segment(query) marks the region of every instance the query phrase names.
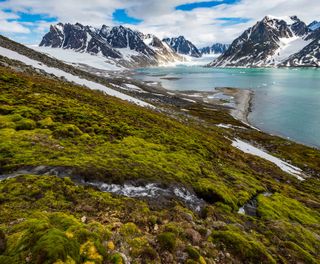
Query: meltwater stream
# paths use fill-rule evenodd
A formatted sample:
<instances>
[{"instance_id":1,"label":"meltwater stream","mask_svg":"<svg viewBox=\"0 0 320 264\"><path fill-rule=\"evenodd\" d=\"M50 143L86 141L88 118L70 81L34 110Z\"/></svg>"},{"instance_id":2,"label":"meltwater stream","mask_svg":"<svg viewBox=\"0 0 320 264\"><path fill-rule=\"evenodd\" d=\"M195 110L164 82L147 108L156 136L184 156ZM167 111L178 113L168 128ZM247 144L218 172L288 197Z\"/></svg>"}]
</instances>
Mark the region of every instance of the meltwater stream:
<instances>
[{"instance_id":1,"label":"meltwater stream","mask_svg":"<svg viewBox=\"0 0 320 264\"><path fill-rule=\"evenodd\" d=\"M206 68L198 66L178 66L176 67L163 67L139 69L133 77L140 80L154 82L160 82L164 88L171 90L211 91L218 87L228 87L248 89L252 89L255 94L253 101L252 111L249 116L249 121L255 126L266 132L279 135L311 146L320 147L320 69L310 68L306 69L300 68L285 68L281 69L273 68L254 69L236 68Z\"/></svg>"},{"instance_id":2,"label":"meltwater stream","mask_svg":"<svg viewBox=\"0 0 320 264\"><path fill-rule=\"evenodd\" d=\"M206 204L204 200L196 196L196 194L181 185L171 185L164 187L156 183L151 183L143 185L139 185L132 183L116 184L93 181L86 181L81 177L75 176L73 168L64 167L46 166L37 166L31 167L26 167L11 173L0 175L0 181L24 175L51 176L53 175L62 178L69 177L77 184L88 186L93 186L101 191L133 198L142 198L161 204L165 204L174 201L180 201L187 207L196 212L200 212Z\"/></svg>"}]
</instances>

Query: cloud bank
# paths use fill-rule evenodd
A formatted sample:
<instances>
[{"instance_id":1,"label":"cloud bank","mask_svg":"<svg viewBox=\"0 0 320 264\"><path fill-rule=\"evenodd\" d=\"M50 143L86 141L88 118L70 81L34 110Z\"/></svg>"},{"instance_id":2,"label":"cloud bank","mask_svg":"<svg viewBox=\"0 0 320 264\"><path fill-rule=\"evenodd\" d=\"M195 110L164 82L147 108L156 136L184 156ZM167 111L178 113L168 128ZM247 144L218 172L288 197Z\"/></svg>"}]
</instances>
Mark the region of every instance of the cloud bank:
<instances>
[{"instance_id":1,"label":"cloud bank","mask_svg":"<svg viewBox=\"0 0 320 264\"><path fill-rule=\"evenodd\" d=\"M183 35L199 46L204 46L216 42L229 43L243 31L265 16L265 15L284 16L296 15L308 23L314 20L320 20L320 9L319 0L218 0L214 1L178 0L78 0L8 0L0 2L0 33L23 37L28 42L38 43L41 36L53 21L76 23L75 22L96 26L118 24L113 15L116 10L124 9L128 16L142 21L136 25L127 24L131 27L146 33L152 33L164 37ZM180 10L177 6L192 4L189 10ZM199 7L193 9L193 6Z\"/></svg>"}]
</instances>

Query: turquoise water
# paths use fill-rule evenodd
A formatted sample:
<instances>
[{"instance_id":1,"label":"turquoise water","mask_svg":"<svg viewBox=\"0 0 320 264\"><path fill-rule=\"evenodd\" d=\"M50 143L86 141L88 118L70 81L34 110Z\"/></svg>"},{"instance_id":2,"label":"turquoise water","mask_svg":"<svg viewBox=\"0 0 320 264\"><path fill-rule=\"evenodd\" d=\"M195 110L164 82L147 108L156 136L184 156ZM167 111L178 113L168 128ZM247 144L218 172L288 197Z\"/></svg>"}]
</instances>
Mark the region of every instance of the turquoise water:
<instances>
[{"instance_id":1,"label":"turquoise water","mask_svg":"<svg viewBox=\"0 0 320 264\"><path fill-rule=\"evenodd\" d=\"M249 121L255 126L269 133L276 134L312 146L320 147L320 69L244 69L240 68L236 69L206 68L195 66L180 66L166 68L166 67L139 69L134 77L140 80L156 82L161 82L163 87L172 90L181 90L212 91L216 87L231 87L248 89L252 89L255 93L252 110L249 116ZM170 80L160 79L164 77L176 77L181 79L175 80Z\"/></svg>"}]
</instances>

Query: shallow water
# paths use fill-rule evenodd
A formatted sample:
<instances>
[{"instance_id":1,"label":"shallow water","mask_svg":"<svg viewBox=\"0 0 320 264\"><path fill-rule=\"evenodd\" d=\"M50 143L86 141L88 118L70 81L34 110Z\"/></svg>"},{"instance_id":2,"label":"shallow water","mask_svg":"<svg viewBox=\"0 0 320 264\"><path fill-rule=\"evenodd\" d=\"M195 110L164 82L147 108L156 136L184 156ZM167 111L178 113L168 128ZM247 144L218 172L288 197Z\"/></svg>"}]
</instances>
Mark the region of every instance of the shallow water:
<instances>
[{"instance_id":1,"label":"shallow water","mask_svg":"<svg viewBox=\"0 0 320 264\"><path fill-rule=\"evenodd\" d=\"M249 121L255 126L269 133L276 134L312 146L320 147L320 69L308 68L310 69L299 69L295 68L289 69L278 69L274 68L266 69L245 69L241 68L233 69L211 68L205 68L198 66L179 66L175 67L166 67L139 69L134 77L139 80L156 82L160 82L163 87L172 90L182 90L211 91L218 87L231 87L247 89L252 89L255 93L252 107L252 111L249 115ZM164 77L173 77L176 79L160 79Z\"/></svg>"}]
</instances>

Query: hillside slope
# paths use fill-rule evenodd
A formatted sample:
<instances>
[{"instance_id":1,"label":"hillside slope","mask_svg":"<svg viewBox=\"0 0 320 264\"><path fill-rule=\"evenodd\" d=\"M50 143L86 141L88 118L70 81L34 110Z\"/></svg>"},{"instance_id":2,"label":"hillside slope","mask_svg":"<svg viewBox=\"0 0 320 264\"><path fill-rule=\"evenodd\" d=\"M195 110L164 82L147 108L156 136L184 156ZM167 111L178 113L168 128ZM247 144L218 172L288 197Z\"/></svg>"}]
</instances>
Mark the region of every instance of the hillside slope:
<instances>
[{"instance_id":1,"label":"hillside slope","mask_svg":"<svg viewBox=\"0 0 320 264\"><path fill-rule=\"evenodd\" d=\"M23 63L0 56L0 163L0 263L227 263L259 263L296 262L319 263L320 236L319 189L320 155L319 151L253 130L230 117L225 111L209 110L207 105L193 104L188 106L189 115L185 115L173 106L166 106L177 115L168 115L124 101L97 91L49 76ZM259 143L270 153L302 169L301 180L265 159L245 153L233 145L236 138L255 144ZM222 121L243 127L239 129L228 129L217 127L215 123ZM153 190L169 190L166 195L159 196ZM123 196L115 188L126 188Z\"/></svg>"}]
</instances>

